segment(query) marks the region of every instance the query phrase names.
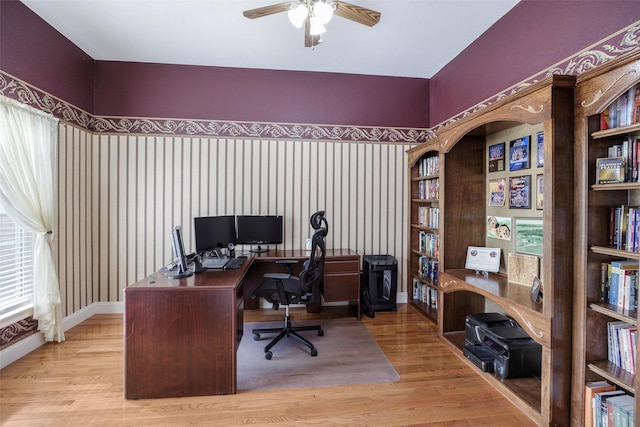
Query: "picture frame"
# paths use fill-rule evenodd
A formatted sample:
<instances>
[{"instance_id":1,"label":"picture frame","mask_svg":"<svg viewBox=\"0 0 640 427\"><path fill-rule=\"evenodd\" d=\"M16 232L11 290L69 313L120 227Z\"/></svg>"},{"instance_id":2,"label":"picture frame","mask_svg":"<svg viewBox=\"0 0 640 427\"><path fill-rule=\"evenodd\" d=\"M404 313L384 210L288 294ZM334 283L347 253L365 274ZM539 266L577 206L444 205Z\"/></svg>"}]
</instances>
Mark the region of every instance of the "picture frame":
<instances>
[{"instance_id":1,"label":"picture frame","mask_svg":"<svg viewBox=\"0 0 640 427\"><path fill-rule=\"evenodd\" d=\"M506 178L497 178L489 180L489 193L490 191L489 200L489 206L504 206L506 197L505 198L506 186Z\"/></svg>"},{"instance_id":2,"label":"picture frame","mask_svg":"<svg viewBox=\"0 0 640 427\"><path fill-rule=\"evenodd\" d=\"M508 217L487 216L487 231L486 236L490 238L495 238L495 239L511 241L512 229L512 219Z\"/></svg>"},{"instance_id":3,"label":"picture frame","mask_svg":"<svg viewBox=\"0 0 640 427\"><path fill-rule=\"evenodd\" d=\"M510 171L516 171L530 168L530 136L525 136L520 138L510 141L509 162Z\"/></svg>"},{"instance_id":4,"label":"picture frame","mask_svg":"<svg viewBox=\"0 0 640 427\"><path fill-rule=\"evenodd\" d=\"M531 203L531 175L525 175L521 176L517 176L509 177L509 209L530 209Z\"/></svg>"},{"instance_id":5,"label":"picture frame","mask_svg":"<svg viewBox=\"0 0 640 427\"><path fill-rule=\"evenodd\" d=\"M543 295L542 290L542 283L540 279L536 276L534 276L532 284L530 294L532 301L536 303L541 303Z\"/></svg>"},{"instance_id":6,"label":"picture frame","mask_svg":"<svg viewBox=\"0 0 640 427\"><path fill-rule=\"evenodd\" d=\"M537 167L543 167L544 165L544 131L539 131L536 136L537 144L537 151L536 155L537 159Z\"/></svg>"},{"instance_id":7,"label":"picture frame","mask_svg":"<svg viewBox=\"0 0 640 427\"><path fill-rule=\"evenodd\" d=\"M542 218L515 218L515 237L516 251L520 253L541 256L543 255L543 222Z\"/></svg>"},{"instance_id":8,"label":"picture frame","mask_svg":"<svg viewBox=\"0 0 640 427\"><path fill-rule=\"evenodd\" d=\"M466 260L465 264L465 268L483 272L498 272L499 270L501 255L501 248L480 247L470 246L468 248Z\"/></svg>"},{"instance_id":9,"label":"picture frame","mask_svg":"<svg viewBox=\"0 0 640 427\"><path fill-rule=\"evenodd\" d=\"M543 210L544 206L543 207L544 185L544 179L543 174L538 174L536 177L536 209L539 210Z\"/></svg>"},{"instance_id":10,"label":"picture frame","mask_svg":"<svg viewBox=\"0 0 640 427\"><path fill-rule=\"evenodd\" d=\"M488 147L488 172L496 172L505 170L505 147L506 143L503 142L498 144L492 145Z\"/></svg>"}]
</instances>

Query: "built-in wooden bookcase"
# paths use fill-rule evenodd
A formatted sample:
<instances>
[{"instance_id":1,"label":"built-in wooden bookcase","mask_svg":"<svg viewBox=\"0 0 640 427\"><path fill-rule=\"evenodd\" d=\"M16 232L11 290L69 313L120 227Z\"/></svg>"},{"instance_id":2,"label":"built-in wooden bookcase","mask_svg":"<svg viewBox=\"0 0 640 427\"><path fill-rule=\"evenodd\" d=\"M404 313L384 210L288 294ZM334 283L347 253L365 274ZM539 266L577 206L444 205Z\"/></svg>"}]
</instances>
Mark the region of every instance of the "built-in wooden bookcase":
<instances>
[{"instance_id":1,"label":"built-in wooden bookcase","mask_svg":"<svg viewBox=\"0 0 640 427\"><path fill-rule=\"evenodd\" d=\"M552 76L475 112L439 130L435 141L428 147L416 147L409 151L410 168L416 160L429 152L440 152L440 170L439 275L438 286L440 297L437 315L439 334L451 350L540 425L568 425L570 416L571 351L573 288L573 244L574 174L573 107L575 76ZM543 243L540 276L543 283L543 303L536 303L530 297L530 286L509 282L503 260L501 271L485 277L465 268L468 246L488 246L487 217L489 210L488 184L492 175L488 171L487 145L503 132L529 132L533 127L544 132L543 165L537 170L532 164L530 191L533 192L536 173L544 175L544 206L536 213L534 204L528 209L509 209L507 200L507 213L512 217L535 215L542 220ZM483 372L464 357L465 319L468 314L497 310L515 319L542 348L541 378L503 379L494 374ZM509 140L505 148L506 167L509 171ZM415 179L412 171L411 183Z\"/></svg>"},{"instance_id":2,"label":"built-in wooden bookcase","mask_svg":"<svg viewBox=\"0 0 640 427\"><path fill-rule=\"evenodd\" d=\"M440 155L436 144L429 143L409 151L409 178L411 195L409 209L411 217L409 227L409 240L408 279L409 301L423 313L435 322L437 318L438 303L439 299L437 282L439 266L438 258L440 249L440 234L439 230L440 214L439 200L441 188L440 173Z\"/></svg>"},{"instance_id":3,"label":"built-in wooden bookcase","mask_svg":"<svg viewBox=\"0 0 640 427\"><path fill-rule=\"evenodd\" d=\"M630 248L617 249L611 245L610 234L611 209L621 205L640 207L640 182L600 184L596 181L596 158L608 157L608 148L634 136L640 139L640 123L605 129L601 121L601 113L608 110L610 105L640 82L640 52L636 50L633 54L618 58L579 76L576 86L575 117L576 160L575 279L572 403L572 426L584 426L585 400L585 383L591 381L606 380L635 397L635 407L638 408L637 377L607 361L608 342L607 323L615 321L623 321L638 327L638 310L625 310L601 300L602 265L615 260L626 259L640 263L640 253Z\"/></svg>"}]
</instances>

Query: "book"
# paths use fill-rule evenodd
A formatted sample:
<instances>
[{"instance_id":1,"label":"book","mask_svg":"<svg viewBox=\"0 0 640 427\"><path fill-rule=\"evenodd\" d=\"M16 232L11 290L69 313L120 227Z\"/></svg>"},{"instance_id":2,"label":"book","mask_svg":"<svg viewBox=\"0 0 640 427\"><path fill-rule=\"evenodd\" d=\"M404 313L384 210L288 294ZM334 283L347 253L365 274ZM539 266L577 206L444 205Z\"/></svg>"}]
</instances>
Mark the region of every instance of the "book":
<instances>
[{"instance_id":1,"label":"book","mask_svg":"<svg viewBox=\"0 0 640 427\"><path fill-rule=\"evenodd\" d=\"M594 427L602 427L607 426L608 417L607 412L607 400L615 396L626 394L621 390L615 390L613 391L606 391L595 394L594 401Z\"/></svg>"},{"instance_id":2,"label":"book","mask_svg":"<svg viewBox=\"0 0 640 427\"><path fill-rule=\"evenodd\" d=\"M621 300L623 300L623 295L626 275L631 275L633 270L637 273L639 262L635 260L618 260L611 262L611 269L609 281L608 303L617 306L621 306Z\"/></svg>"},{"instance_id":3,"label":"book","mask_svg":"<svg viewBox=\"0 0 640 427\"><path fill-rule=\"evenodd\" d=\"M609 113L609 109L607 106L600 115L600 130L604 130L609 129L610 126L609 121L610 120Z\"/></svg>"},{"instance_id":4,"label":"book","mask_svg":"<svg viewBox=\"0 0 640 427\"><path fill-rule=\"evenodd\" d=\"M634 104L634 123L640 123L640 84L636 85L635 89Z\"/></svg>"},{"instance_id":5,"label":"book","mask_svg":"<svg viewBox=\"0 0 640 427\"><path fill-rule=\"evenodd\" d=\"M625 180L626 160L624 156L619 156L615 157L596 158L596 184L618 183L626 181Z\"/></svg>"},{"instance_id":6,"label":"book","mask_svg":"<svg viewBox=\"0 0 640 427\"><path fill-rule=\"evenodd\" d=\"M584 427L594 427L594 398L596 393L616 390L615 386L611 384L606 381L593 381L591 382L587 382L585 386L585 402L584 407L585 411L584 418Z\"/></svg>"},{"instance_id":7,"label":"book","mask_svg":"<svg viewBox=\"0 0 640 427\"><path fill-rule=\"evenodd\" d=\"M607 426L609 427L628 426L628 409L633 407L634 401L633 396L626 394L621 394L609 398L606 400L607 410Z\"/></svg>"}]
</instances>

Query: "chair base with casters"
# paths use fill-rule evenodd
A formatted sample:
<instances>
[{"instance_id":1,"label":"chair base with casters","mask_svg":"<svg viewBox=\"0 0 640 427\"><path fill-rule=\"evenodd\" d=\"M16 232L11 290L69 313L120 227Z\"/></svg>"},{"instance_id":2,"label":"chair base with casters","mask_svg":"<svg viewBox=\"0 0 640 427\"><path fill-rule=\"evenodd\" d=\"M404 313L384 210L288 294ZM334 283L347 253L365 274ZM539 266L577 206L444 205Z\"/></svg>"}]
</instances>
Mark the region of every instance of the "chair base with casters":
<instances>
[{"instance_id":1,"label":"chair base with casters","mask_svg":"<svg viewBox=\"0 0 640 427\"><path fill-rule=\"evenodd\" d=\"M287 337L294 338L309 348L311 356L315 357L318 353L315 347L310 341L298 334L298 332L307 331L317 331L318 336L323 336L324 333L320 325L304 326L291 326L291 319L288 304L285 308L285 314L284 327L280 328L258 328L252 330L254 340L256 341L260 340L260 334L271 333L277 333L279 334L268 343L264 349L266 359L270 360L274 354L270 351L282 338Z\"/></svg>"}]
</instances>

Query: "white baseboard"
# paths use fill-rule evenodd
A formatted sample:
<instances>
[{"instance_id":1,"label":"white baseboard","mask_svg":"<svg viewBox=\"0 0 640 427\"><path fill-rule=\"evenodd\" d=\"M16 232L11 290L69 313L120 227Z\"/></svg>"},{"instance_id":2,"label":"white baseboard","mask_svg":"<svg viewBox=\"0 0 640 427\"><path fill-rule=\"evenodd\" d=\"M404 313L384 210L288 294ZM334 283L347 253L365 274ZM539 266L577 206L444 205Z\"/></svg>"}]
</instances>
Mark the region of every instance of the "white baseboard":
<instances>
[{"instance_id":1,"label":"white baseboard","mask_svg":"<svg viewBox=\"0 0 640 427\"><path fill-rule=\"evenodd\" d=\"M123 313L123 302L98 302L90 305L64 318L62 322L63 326L63 331L65 332L81 323L96 314L114 314ZM0 369L5 367L40 347L45 343L42 333L38 332L8 347L0 352ZM58 343L52 343L53 346Z\"/></svg>"}]
</instances>

